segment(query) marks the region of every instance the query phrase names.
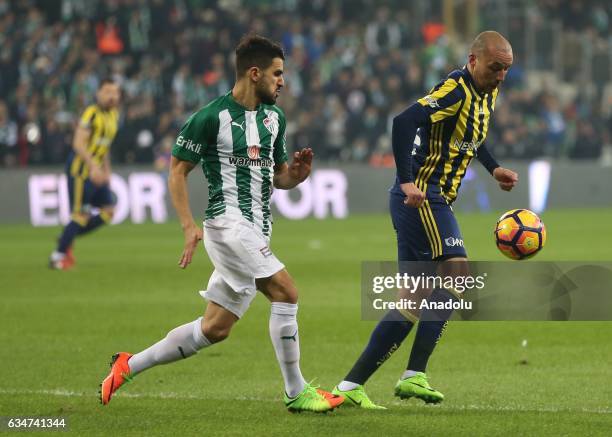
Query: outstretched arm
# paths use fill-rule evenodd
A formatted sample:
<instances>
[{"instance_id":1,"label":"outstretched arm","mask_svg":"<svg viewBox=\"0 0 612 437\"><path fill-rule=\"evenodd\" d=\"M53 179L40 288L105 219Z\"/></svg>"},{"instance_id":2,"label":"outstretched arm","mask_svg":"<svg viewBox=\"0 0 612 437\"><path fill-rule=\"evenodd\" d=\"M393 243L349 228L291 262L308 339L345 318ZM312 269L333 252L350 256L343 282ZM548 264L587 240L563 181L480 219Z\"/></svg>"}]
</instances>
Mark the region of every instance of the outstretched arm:
<instances>
[{"instance_id":1,"label":"outstretched arm","mask_svg":"<svg viewBox=\"0 0 612 437\"><path fill-rule=\"evenodd\" d=\"M274 171L273 183L275 188L288 190L293 188L306 179L309 175L311 171L313 157L314 155L311 148L306 148L294 153L293 160L290 165L285 162L277 166Z\"/></svg>"},{"instance_id":2,"label":"outstretched arm","mask_svg":"<svg viewBox=\"0 0 612 437\"><path fill-rule=\"evenodd\" d=\"M168 183L172 202L179 218L185 239L184 248L179 262L179 266L184 269L191 263L194 252L199 242L203 237L203 230L195 224L189 204L189 200L187 186L187 178L189 173L196 165L195 163L181 160L172 155Z\"/></svg>"}]
</instances>

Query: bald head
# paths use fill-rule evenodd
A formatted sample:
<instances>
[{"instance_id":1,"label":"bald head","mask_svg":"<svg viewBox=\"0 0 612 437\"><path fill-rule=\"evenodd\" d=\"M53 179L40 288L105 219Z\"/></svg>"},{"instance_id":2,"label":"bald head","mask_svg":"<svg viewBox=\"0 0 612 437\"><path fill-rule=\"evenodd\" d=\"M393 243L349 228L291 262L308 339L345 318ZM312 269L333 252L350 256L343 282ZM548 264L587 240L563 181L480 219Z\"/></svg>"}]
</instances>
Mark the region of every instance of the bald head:
<instances>
[{"instance_id":1,"label":"bald head","mask_svg":"<svg viewBox=\"0 0 612 437\"><path fill-rule=\"evenodd\" d=\"M488 93L493 91L503 81L508 70L513 62L513 54L511 45L501 34L495 31L484 31L477 36L473 42L470 48L468 67L480 91Z\"/></svg>"},{"instance_id":2,"label":"bald head","mask_svg":"<svg viewBox=\"0 0 612 437\"><path fill-rule=\"evenodd\" d=\"M484 31L477 36L471 45L470 52L475 55L490 54L497 52L501 52L506 55L512 55L512 48L509 42L499 33L495 31Z\"/></svg>"}]
</instances>

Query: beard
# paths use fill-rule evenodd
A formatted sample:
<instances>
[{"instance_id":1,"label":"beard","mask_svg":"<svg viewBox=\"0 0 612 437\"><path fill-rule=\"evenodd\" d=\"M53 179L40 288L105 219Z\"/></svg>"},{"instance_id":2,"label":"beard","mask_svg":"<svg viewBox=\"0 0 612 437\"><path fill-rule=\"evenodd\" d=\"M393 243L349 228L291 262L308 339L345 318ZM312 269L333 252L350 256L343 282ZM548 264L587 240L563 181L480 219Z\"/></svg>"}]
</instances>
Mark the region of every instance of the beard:
<instances>
[{"instance_id":1,"label":"beard","mask_svg":"<svg viewBox=\"0 0 612 437\"><path fill-rule=\"evenodd\" d=\"M270 105L274 105L276 102L276 93L270 93L266 90L262 88L257 88L256 90L256 94L258 98L263 104Z\"/></svg>"}]
</instances>

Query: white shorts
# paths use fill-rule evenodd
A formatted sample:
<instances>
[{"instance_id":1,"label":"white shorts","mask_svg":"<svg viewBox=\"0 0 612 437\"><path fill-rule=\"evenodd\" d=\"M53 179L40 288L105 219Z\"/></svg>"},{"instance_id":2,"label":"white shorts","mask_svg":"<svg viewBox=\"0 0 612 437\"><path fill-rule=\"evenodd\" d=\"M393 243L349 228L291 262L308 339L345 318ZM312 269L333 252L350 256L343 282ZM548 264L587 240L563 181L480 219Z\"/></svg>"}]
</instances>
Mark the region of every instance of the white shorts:
<instances>
[{"instance_id":1,"label":"white shorts","mask_svg":"<svg viewBox=\"0 0 612 437\"><path fill-rule=\"evenodd\" d=\"M281 270L285 267L276 257L269 248L269 241L255 225L242 217L224 215L204 221L204 245L209 257L215 268L208 282L207 290L199 292L203 297L223 307L240 318L245 313L256 294L255 278L268 278Z\"/></svg>"}]
</instances>

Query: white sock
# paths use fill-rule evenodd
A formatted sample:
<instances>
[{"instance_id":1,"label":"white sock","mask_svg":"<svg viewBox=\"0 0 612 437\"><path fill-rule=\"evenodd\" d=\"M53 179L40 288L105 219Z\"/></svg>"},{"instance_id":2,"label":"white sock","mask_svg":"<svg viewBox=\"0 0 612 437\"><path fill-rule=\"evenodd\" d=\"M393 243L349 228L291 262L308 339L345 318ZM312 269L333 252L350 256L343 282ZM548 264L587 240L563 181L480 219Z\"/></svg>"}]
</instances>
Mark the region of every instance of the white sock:
<instances>
[{"instance_id":1,"label":"white sock","mask_svg":"<svg viewBox=\"0 0 612 437\"><path fill-rule=\"evenodd\" d=\"M358 387L360 385L359 384L352 382L344 380L339 383L338 385L338 389L341 391L349 391L354 389Z\"/></svg>"},{"instance_id":2,"label":"white sock","mask_svg":"<svg viewBox=\"0 0 612 437\"><path fill-rule=\"evenodd\" d=\"M161 340L143 351L136 354L131 357L128 362L131 374L134 375L156 365L168 363L189 357L197 353L197 351L212 344L203 334L201 329L202 317L196 320L173 329Z\"/></svg>"},{"instance_id":3,"label":"white sock","mask_svg":"<svg viewBox=\"0 0 612 437\"><path fill-rule=\"evenodd\" d=\"M55 262L63 260L66 256L66 254L56 251L54 251L51 255L51 260Z\"/></svg>"},{"instance_id":4,"label":"white sock","mask_svg":"<svg viewBox=\"0 0 612 437\"><path fill-rule=\"evenodd\" d=\"M284 380L286 393L288 397L293 398L303 391L305 384L299 365L300 355L297 316L297 304L274 302L271 305L271 313L269 325L269 329L272 342L281 370Z\"/></svg>"},{"instance_id":5,"label":"white sock","mask_svg":"<svg viewBox=\"0 0 612 437\"><path fill-rule=\"evenodd\" d=\"M413 376L417 374L418 372L411 370L406 370L402 375L400 379L403 380L404 380Z\"/></svg>"}]
</instances>

